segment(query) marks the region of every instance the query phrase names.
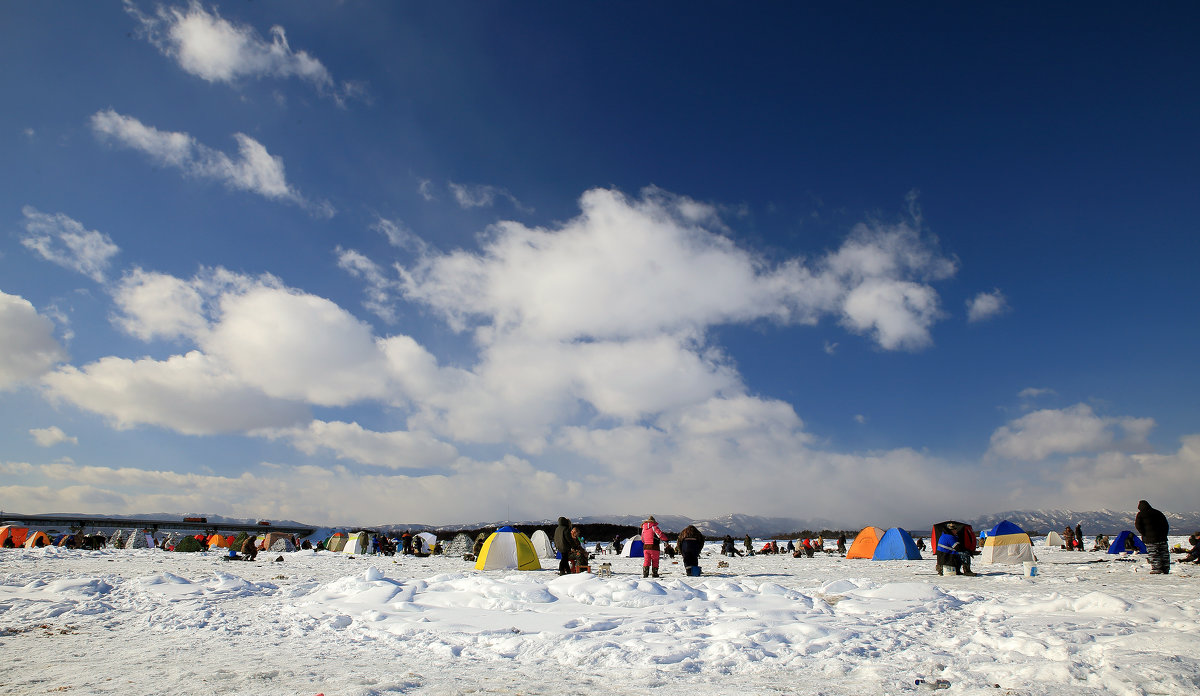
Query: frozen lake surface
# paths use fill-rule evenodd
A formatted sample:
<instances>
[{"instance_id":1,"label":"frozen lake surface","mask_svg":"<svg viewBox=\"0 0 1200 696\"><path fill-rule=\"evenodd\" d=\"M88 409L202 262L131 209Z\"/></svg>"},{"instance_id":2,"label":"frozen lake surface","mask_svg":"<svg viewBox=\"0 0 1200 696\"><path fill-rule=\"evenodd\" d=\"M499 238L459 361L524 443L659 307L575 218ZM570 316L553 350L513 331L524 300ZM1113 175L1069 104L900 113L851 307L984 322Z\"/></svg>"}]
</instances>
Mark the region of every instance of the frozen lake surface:
<instances>
[{"instance_id":1,"label":"frozen lake surface","mask_svg":"<svg viewBox=\"0 0 1200 696\"><path fill-rule=\"evenodd\" d=\"M151 550L70 551L56 548L0 551L0 692L16 694L296 694L336 696L388 694L807 694L850 695L918 693L915 679L947 679L950 694L1200 694L1200 566L1174 564L1171 575L1150 575L1144 558L1037 548L1038 577L1025 578L1020 567L975 565L980 577L936 576L933 560L873 562L820 554L812 560L785 555L724 559L709 544L702 577L690 577L664 557L662 579L642 579L639 559L600 556L592 563L611 562L614 576L557 576L553 560L541 571L477 571L461 558L353 556L323 552L261 553L257 562L229 562L216 553L183 554Z\"/></svg>"}]
</instances>

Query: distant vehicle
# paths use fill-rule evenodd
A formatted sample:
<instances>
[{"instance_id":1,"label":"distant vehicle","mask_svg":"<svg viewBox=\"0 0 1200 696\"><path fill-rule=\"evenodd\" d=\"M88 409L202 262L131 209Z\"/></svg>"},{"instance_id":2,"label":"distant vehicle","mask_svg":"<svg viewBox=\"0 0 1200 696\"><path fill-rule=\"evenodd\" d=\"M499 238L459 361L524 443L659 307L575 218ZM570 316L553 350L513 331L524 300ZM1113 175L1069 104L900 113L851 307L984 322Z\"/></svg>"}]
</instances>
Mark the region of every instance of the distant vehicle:
<instances>
[{"instance_id":1,"label":"distant vehicle","mask_svg":"<svg viewBox=\"0 0 1200 696\"><path fill-rule=\"evenodd\" d=\"M271 522L263 520L260 520L256 523L259 525L266 526L270 526Z\"/></svg>"},{"instance_id":2,"label":"distant vehicle","mask_svg":"<svg viewBox=\"0 0 1200 696\"><path fill-rule=\"evenodd\" d=\"M207 517L184 517L182 522L197 523L207 523Z\"/></svg>"}]
</instances>

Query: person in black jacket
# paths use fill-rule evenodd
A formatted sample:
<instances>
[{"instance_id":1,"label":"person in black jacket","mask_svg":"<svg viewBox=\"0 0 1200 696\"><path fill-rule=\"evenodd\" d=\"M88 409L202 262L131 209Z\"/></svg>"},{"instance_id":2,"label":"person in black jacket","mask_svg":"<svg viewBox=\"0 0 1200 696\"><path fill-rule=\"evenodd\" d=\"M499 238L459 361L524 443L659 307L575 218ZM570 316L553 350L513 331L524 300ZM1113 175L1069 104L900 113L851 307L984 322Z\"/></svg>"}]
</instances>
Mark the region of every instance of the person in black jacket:
<instances>
[{"instance_id":1,"label":"person in black jacket","mask_svg":"<svg viewBox=\"0 0 1200 696\"><path fill-rule=\"evenodd\" d=\"M699 563L699 556L705 541L703 534L693 525L689 525L680 532L677 540L677 544L682 555L685 570L689 576L700 574Z\"/></svg>"},{"instance_id":2,"label":"person in black jacket","mask_svg":"<svg viewBox=\"0 0 1200 696\"><path fill-rule=\"evenodd\" d=\"M554 533L554 545L560 556L559 571L559 575L567 575L570 571L571 552L578 544L577 540L571 536L571 522L568 518L559 516L558 521L558 525Z\"/></svg>"},{"instance_id":3,"label":"person in black jacket","mask_svg":"<svg viewBox=\"0 0 1200 696\"><path fill-rule=\"evenodd\" d=\"M1135 528L1145 544L1152 574L1167 574L1170 570L1170 561L1168 544L1167 540L1169 528L1168 521L1163 513L1155 509L1144 499L1138 502L1138 512L1135 519Z\"/></svg>"}]
</instances>

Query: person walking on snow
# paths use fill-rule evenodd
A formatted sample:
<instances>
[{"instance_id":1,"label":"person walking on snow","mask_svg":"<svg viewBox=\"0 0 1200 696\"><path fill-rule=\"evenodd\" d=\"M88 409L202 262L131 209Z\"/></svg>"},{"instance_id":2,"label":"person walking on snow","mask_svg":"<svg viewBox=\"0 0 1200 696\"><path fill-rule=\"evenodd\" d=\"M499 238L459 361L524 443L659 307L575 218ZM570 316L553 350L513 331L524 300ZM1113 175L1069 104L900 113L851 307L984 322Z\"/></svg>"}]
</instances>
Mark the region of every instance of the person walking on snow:
<instances>
[{"instance_id":1,"label":"person walking on snow","mask_svg":"<svg viewBox=\"0 0 1200 696\"><path fill-rule=\"evenodd\" d=\"M648 577L652 571L653 577L659 577L660 542L667 542L667 537L658 525L652 514L642 523L641 536L643 544L643 577Z\"/></svg>"}]
</instances>

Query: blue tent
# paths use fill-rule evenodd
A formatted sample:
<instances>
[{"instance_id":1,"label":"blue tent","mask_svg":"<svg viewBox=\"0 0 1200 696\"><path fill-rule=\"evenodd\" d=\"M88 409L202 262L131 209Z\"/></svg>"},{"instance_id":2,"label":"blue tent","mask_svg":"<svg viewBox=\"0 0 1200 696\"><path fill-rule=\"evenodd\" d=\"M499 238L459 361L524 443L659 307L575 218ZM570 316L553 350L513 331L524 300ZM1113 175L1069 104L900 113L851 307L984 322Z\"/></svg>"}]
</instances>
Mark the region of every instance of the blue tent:
<instances>
[{"instance_id":1,"label":"blue tent","mask_svg":"<svg viewBox=\"0 0 1200 696\"><path fill-rule=\"evenodd\" d=\"M872 560L918 560L922 558L911 535L905 530L898 528L889 528L876 545Z\"/></svg>"},{"instance_id":2,"label":"blue tent","mask_svg":"<svg viewBox=\"0 0 1200 696\"><path fill-rule=\"evenodd\" d=\"M626 542L621 555L625 557L629 557L644 558L644 545L640 537L633 537L626 541Z\"/></svg>"},{"instance_id":3,"label":"blue tent","mask_svg":"<svg viewBox=\"0 0 1200 696\"><path fill-rule=\"evenodd\" d=\"M993 527L991 530L984 532L985 537L996 537L1013 534L1025 534L1024 530L1017 525L1009 521L1004 520Z\"/></svg>"},{"instance_id":4,"label":"blue tent","mask_svg":"<svg viewBox=\"0 0 1200 696\"><path fill-rule=\"evenodd\" d=\"M1137 549L1137 553L1145 554L1147 551L1145 546L1141 539L1136 536L1132 531L1127 530L1119 533L1110 546L1107 553L1112 554L1120 554L1126 552L1126 540L1131 537L1134 545Z\"/></svg>"}]
</instances>

